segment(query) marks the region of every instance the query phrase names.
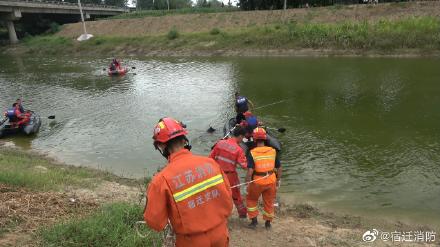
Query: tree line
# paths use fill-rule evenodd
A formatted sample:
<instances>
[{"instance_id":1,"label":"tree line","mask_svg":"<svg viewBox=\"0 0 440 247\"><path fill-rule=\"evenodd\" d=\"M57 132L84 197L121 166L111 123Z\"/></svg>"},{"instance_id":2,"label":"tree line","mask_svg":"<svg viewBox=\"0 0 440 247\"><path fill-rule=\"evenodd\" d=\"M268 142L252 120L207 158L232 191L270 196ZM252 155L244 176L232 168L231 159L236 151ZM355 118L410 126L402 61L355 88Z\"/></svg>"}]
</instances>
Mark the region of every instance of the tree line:
<instances>
[{"instance_id":1,"label":"tree line","mask_svg":"<svg viewBox=\"0 0 440 247\"><path fill-rule=\"evenodd\" d=\"M112 6L123 7L127 7L128 5L128 0L80 0L81 3L84 4L106 5ZM62 2L73 3L77 4L78 2L78 0L56 0L54 1Z\"/></svg>"},{"instance_id":2,"label":"tree line","mask_svg":"<svg viewBox=\"0 0 440 247\"><path fill-rule=\"evenodd\" d=\"M312 7L327 6L341 4L359 4L371 2L375 0L236 0L237 7L243 10L268 10L283 9L285 2L287 8L297 8ZM196 7L207 8L219 8L228 6L232 8L232 0L229 0L225 3L220 0L196 0L195 3L190 0L132 0L132 5L135 5L137 10L157 10L176 9ZM128 0L81 0L81 3L88 4L106 5L122 7L128 7ZM407 1L409 0L378 0L381 2L400 2ZM77 0L58 0L64 2L77 3Z\"/></svg>"},{"instance_id":3,"label":"tree line","mask_svg":"<svg viewBox=\"0 0 440 247\"><path fill-rule=\"evenodd\" d=\"M346 4L362 4L375 2L375 0L238 0L237 7L243 10L268 10L283 9L286 2L286 8L298 8L315 7ZM168 3L170 9L188 8L193 7L216 8L228 6L232 6L231 0L229 0L226 4L218 0L198 0L194 3L190 0L136 0L135 5L138 10L163 10L168 9ZM378 0L381 2L403 2L409 0ZM97 0L89 0L93 2Z\"/></svg>"}]
</instances>

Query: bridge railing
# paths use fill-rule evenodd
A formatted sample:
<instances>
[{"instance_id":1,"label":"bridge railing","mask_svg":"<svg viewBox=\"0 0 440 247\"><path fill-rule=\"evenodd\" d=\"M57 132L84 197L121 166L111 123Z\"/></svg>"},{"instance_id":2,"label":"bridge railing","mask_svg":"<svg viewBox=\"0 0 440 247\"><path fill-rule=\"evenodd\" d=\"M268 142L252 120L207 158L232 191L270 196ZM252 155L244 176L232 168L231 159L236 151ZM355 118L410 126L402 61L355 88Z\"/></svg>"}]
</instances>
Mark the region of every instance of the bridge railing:
<instances>
[{"instance_id":1,"label":"bridge railing","mask_svg":"<svg viewBox=\"0 0 440 247\"><path fill-rule=\"evenodd\" d=\"M68 6L78 6L78 4L77 3L61 1L62 0L56 1L51 1L33 0L5 0L8 2L22 2L37 3L41 3L54 4ZM109 5L101 4L95 4L85 3L81 3L82 6L85 7L105 8L110 9L122 9L126 10L129 8L127 7L121 7Z\"/></svg>"}]
</instances>

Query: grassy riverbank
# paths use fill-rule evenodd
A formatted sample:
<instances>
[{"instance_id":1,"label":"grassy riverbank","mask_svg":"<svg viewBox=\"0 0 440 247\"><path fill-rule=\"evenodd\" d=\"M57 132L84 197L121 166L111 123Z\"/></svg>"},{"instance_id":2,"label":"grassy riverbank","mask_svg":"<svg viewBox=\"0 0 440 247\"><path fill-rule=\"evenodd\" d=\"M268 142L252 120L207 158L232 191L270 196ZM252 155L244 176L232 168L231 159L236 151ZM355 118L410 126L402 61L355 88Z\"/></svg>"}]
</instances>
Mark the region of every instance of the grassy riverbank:
<instances>
[{"instance_id":1,"label":"grassy riverbank","mask_svg":"<svg viewBox=\"0 0 440 247\"><path fill-rule=\"evenodd\" d=\"M75 40L82 31L80 23L65 25L60 32L54 35L25 38L20 46L9 47L6 52L12 53L19 52L32 54L83 55L152 56L240 56L279 55L283 56L306 55L393 55L412 56L424 55L433 56L440 55L440 2L416 2L412 3L371 5L335 6L322 8L298 9L283 11L238 11L211 13L169 13L165 15L156 11L136 12L117 17L122 19L101 20L87 23L89 32L95 35L93 39L80 43Z\"/></svg>"},{"instance_id":2,"label":"grassy riverbank","mask_svg":"<svg viewBox=\"0 0 440 247\"><path fill-rule=\"evenodd\" d=\"M139 238L133 223L142 219L143 205L140 200L145 186L142 181L121 178L109 173L88 168L63 165L43 156L14 149L0 148L0 202L0 246L15 246L19 245L42 246L75 246L82 245L105 246L115 246L122 242L126 246L151 246L153 241L160 241L159 234L149 232L147 228L141 227L140 232L149 238Z\"/></svg>"},{"instance_id":3,"label":"grassy riverbank","mask_svg":"<svg viewBox=\"0 0 440 247\"><path fill-rule=\"evenodd\" d=\"M323 55L334 54L382 54L387 55L408 53L412 54L429 55L440 52L440 20L432 17L414 17L400 20L382 20L372 23L366 21L362 22L349 22L332 24L320 23L298 23L294 22L261 26L256 26L229 31L214 28L208 32L190 33L181 33L175 28L169 30L167 34L163 35L136 37L97 37L82 43L78 43L68 38L53 35L26 39L23 43L29 53L47 53L58 54L62 53L130 55L224 55L254 55L277 54L277 51L288 51L293 54L306 50L313 51L318 54L321 50Z\"/></svg>"},{"instance_id":4,"label":"grassy riverbank","mask_svg":"<svg viewBox=\"0 0 440 247\"><path fill-rule=\"evenodd\" d=\"M161 235L141 225L135 225L136 221L142 220L142 213L145 202L142 198L146 182L121 178L111 174L87 168L80 168L63 165L43 156L17 150L0 147L0 218L0 246L7 246L128 246L160 246ZM396 226L402 231L406 229L414 230L414 226L405 225L400 222L394 223L375 223L360 217L345 215L337 215L319 210L308 205L283 205L277 211L277 216L272 231L267 231L262 227L252 230L245 227L248 222L240 220L235 213L229 220L231 239L231 246L360 246L363 232L373 226L377 228L394 230ZM433 229L426 226L417 226L417 229ZM142 234L145 238L139 236L137 230ZM379 242L377 246L383 246Z\"/></svg>"}]
</instances>

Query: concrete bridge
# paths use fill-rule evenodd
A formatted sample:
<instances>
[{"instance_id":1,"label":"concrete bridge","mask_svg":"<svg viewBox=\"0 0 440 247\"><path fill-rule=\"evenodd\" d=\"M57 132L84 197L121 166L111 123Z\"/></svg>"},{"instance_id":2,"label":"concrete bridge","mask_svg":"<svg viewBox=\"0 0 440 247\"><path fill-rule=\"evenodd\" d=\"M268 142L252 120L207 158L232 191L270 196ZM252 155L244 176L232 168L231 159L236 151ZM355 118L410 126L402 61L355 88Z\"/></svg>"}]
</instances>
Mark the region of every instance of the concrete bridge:
<instances>
[{"instance_id":1,"label":"concrete bridge","mask_svg":"<svg viewBox=\"0 0 440 247\"><path fill-rule=\"evenodd\" d=\"M9 33L10 43L17 43L18 41L14 26L14 21L17 21L21 19L23 15L38 14L43 14L52 16L55 15L61 15L72 20L72 15L76 21L80 21L80 13L78 4L74 3L61 2L57 1L57 2L18 0L0 0L0 21L5 22ZM101 5L81 4L86 19L88 19L99 16L103 17L117 15L128 11L128 8L122 8L111 6Z\"/></svg>"}]
</instances>

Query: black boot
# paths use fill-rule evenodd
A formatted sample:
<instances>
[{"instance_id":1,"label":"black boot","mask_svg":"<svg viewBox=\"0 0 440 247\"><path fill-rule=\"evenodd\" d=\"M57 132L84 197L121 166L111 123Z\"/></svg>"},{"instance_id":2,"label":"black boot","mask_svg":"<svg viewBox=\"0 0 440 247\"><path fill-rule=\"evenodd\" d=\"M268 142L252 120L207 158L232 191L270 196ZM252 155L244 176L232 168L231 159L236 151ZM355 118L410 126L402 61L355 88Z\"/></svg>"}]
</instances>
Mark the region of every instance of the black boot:
<instances>
[{"instance_id":1,"label":"black boot","mask_svg":"<svg viewBox=\"0 0 440 247\"><path fill-rule=\"evenodd\" d=\"M253 217L251 223L247 226L252 229L256 229L258 222L257 221L257 217Z\"/></svg>"},{"instance_id":2,"label":"black boot","mask_svg":"<svg viewBox=\"0 0 440 247\"><path fill-rule=\"evenodd\" d=\"M268 219L265 223L265 226L266 230L270 230L271 228L271 223Z\"/></svg>"}]
</instances>

